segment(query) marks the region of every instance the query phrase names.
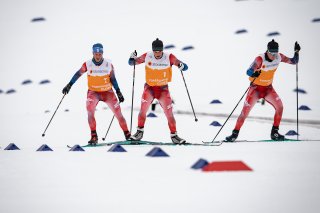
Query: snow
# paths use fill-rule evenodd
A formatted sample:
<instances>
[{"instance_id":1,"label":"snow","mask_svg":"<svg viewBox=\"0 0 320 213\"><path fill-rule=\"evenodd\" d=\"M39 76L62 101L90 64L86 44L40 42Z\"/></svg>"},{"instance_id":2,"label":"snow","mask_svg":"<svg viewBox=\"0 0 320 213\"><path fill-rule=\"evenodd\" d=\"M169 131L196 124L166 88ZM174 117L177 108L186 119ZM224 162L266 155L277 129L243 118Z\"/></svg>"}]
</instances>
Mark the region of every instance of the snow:
<instances>
[{"instance_id":1,"label":"snow","mask_svg":"<svg viewBox=\"0 0 320 213\"><path fill-rule=\"evenodd\" d=\"M315 0L216 1L149 1L145 0L129 1L75 1L5 0L0 2L0 28L0 55L2 63L0 83L0 90L16 89L16 93L10 94L0 93L0 195L0 212L171 212L175 211L182 212L319 212L320 172L318 164L320 157L320 104L318 80L320 75L317 69L320 25L310 21L319 16L319 2ZM298 111L301 122L299 129L300 138L318 140L286 143L239 143L208 147L202 146L166 146L160 147L171 157L155 158L144 156L154 147L145 145L137 146L125 146L127 152L121 153L106 152L111 147L88 148L83 152L70 152L66 145L83 144L90 138L85 105L87 85L85 75L80 78L63 101L45 136L41 135L62 97L61 90L84 61L91 57L91 45L99 41L104 45L105 57L110 58L115 66L118 83L126 100L122 105L122 110L129 126L133 68L126 64L130 53L136 49L139 55L150 50L152 41L158 37L166 44L174 44L176 48L168 50L189 65L189 69L184 75L199 122L195 122L192 114L175 114L179 136L195 143L212 139L220 127L209 126L212 121L223 123L249 85L245 71L257 55L265 51L267 42L272 39L266 35L277 30L281 35L273 37L280 43L280 52L292 58L294 42L298 40L302 47L299 66L299 87L305 89L308 94L299 94L299 105L308 105L312 111ZM276 74L273 85L284 103L283 119L291 122L283 122L279 130L283 134L296 127L296 95L293 91L296 86L296 66L281 64ZM271 106L257 103L240 132L239 140L269 139L274 110ZM202 172L189 168L200 158L212 161L241 160L251 168L253 172ZM170 142L167 120L157 104L157 118L147 118L144 140ZM170 92L175 101L174 110L191 112L191 108L181 75L174 67L173 81L170 85ZM96 115L98 137L103 138L113 115L103 102L98 104ZM144 65L136 66L133 132L136 125L140 99L144 81ZM231 133L242 107L243 100L217 138L222 139ZM106 140L113 141L123 140L123 134L115 119ZM3 149L10 143L15 143L21 150L11 152ZM35 152L43 144L49 145L54 152ZM236 35L235 30L246 28L248 33ZM27 85L20 85L26 78L35 83ZM209 102L218 98L223 104L214 105ZM30 22L37 17L46 18L41 22ZM194 50L182 51L184 46L193 46ZM49 84L38 84L48 78ZM270 120L256 119L260 116Z\"/></svg>"}]
</instances>

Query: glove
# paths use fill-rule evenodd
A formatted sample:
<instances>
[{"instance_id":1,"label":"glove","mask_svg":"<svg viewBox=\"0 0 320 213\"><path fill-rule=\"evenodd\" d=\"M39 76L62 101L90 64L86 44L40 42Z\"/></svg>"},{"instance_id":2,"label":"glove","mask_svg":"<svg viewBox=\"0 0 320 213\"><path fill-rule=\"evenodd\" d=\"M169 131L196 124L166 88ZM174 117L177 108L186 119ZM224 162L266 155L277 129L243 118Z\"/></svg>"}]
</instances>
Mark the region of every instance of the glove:
<instances>
[{"instance_id":1,"label":"glove","mask_svg":"<svg viewBox=\"0 0 320 213\"><path fill-rule=\"evenodd\" d=\"M294 49L295 52L299 52L301 49L301 48L298 42L296 40L295 44Z\"/></svg>"},{"instance_id":2,"label":"glove","mask_svg":"<svg viewBox=\"0 0 320 213\"><path fill-rule=\"evenodd\" d=\"M137 54L136 49L135 51L131 53L130 58L130 59L134 59L134 60L137 58Z\"/></svg>"},{"instance_id":3,"label":"glove","mask_svg":"<svg viewBox=\"0 0 320 213\"><path fill-rule=\"evenodd\" d=\"M124 102L124 98L119 88L117 91L116 89L116 93L118 97L120 103L123 102Z\"/></svg>"},{"instance_id":4,"label":"glove","mask_svg":"<svg viewBox=\"0 0 320 213\"><path fill-rule=\"evenodd\" d=\"M181 71L186 71L188 68L189 67L185 64L181 62L178 66L178 67L180 70Z\"/></svg>"},{"instance_id":5,"label":"glove","mask_svg":"<svg viewBox=\"0 0 320 213\"><path fill-rule=\"evenodd\" d=\"M254 78L260 77L258 76L261 74L261 70L259 70L255 72L250 76Z\"/></svg>"},{"instance_id":6,"label":"glove","mask_svg":"<svg viewBox=\"0 0 320 213\"><path fill-rule=\"evenodd\" d=\"M72 86L73 85L69 83L63 88L62 92L64 95L68 94Z\"/></svg>"}]
</instances>

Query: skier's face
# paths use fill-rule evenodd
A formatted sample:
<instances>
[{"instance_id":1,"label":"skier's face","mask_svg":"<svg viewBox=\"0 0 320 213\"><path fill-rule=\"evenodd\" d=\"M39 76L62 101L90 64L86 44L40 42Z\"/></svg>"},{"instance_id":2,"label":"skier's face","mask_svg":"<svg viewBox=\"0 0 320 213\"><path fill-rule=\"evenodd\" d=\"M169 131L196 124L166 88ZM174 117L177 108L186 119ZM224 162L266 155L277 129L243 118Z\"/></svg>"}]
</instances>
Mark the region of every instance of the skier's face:
<instances>
[{"instance_id":1,"label":"skier's face","mask_svg":"<svg viewBox=\"0 0 320 213\"><path fill-rule=\"evenodd\" d=\"M104 54L100 53L93 53L93 56L96 62L97 61L98 62L102 60L102 55Z\"/></svg>"},{"instance_id":2,"label":"skier's face","mask_svg":"<svg viewBox=\"0 0 320 213\"><path fill-rule=\"evenodd\" d=\"M277 52L270 52L268 51L267 53L270 60L274 60L275 59L277 54L279 53Z\"/></svg>"},{"instance_id":3,"label":"skier's face","mask_svg":"<svg viewBox=\"0 0 320 213\"><path fill-rule=\"evenodd\" d=\"M153 51L154 55L156 59L160 59L162 57L163 51Z\"/></svg>"}]
</instances>

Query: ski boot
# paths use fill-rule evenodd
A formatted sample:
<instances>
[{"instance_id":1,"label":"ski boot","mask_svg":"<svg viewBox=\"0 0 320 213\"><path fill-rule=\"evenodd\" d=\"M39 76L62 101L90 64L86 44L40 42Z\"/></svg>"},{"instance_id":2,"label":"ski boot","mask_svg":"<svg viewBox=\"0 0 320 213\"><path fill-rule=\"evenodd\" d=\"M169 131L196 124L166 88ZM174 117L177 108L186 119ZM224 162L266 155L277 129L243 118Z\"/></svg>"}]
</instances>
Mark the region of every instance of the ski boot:
<instances>
[{"instance_id":1,"label":"ski boot","mask_svg":"<svg viewBox=\"0 0 320 213\"><path fill-rule=\"evenodd\" d=\"M278 132L279 128L280 127L273 126L271 132L271 139L277 141L284 141L285 139L285 137Z\"/></svg>"},{"instance_id":2,"label":"ski boot","mask_svg":"<svg viewBox=\"0 0 320 213\"><path fill-rule=\"evenodd\" d=\"M231 135L226 137L225 140L225 142L233 142L237 139L239 132L239 130L233 130Z\"/></svg>"},{"instance_id":3,"label":"ski boot","mask_svg":"<svg viewBox=\"0 0 320 213\"><path fill-rule=\"evenodd\" d=\"M98 142L98 137L96 131L91 131L91 138L88 142L89 145L96 146Z\"/></svg>"},{"instance_id":4,"label":"ski boot","mask_svg":"<svg viewBox=\"0 0 320 213\"><path fill-rule=\"evenodd\" d=\"M144 128L142 127L137 127L137 132L133 135L131 135L130 139L133 141L140 141L143 137L144 132Z\"/></svg>"},{"instance_id":5,"label":"ski boot","mask_svg":"<svg viewBox=\"0 0 320 213\"><path fill-rule=\"evenodd\" d=\"M179 137L176 132L175 133L171 133L171 139L174 144L182 144L186 143L186 140Z\"/></svg>"},{"instance_id":6,"label":"ski boot","mask_svg":"<svg viewBox=\"0 0 320 213\"><path fill-rule=\"evenodd\" d=\"M131 139L131 135L129 131L124 131L124 135L126 140L129 141Z\"/></svg>"}]
</instances>

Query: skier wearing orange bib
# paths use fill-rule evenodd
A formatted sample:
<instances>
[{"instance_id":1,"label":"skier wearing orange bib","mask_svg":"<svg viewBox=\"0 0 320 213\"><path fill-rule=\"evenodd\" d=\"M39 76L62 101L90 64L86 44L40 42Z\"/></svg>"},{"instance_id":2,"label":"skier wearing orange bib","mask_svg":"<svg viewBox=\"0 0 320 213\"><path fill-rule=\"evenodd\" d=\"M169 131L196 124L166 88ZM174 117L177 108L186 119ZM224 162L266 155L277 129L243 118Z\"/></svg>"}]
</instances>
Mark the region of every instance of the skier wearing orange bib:
<instances>
[{"instance_id":1,"label":"skier wearing orange bib","mask_svg":"<svg viewBox=\"0 0 320 213\"><path fill-rule=\"evenodd\" d=\"M98 43L93 45L92 49L93 53L93 58L85 62L82 66L74 75L70 81L63 89L62 93L67 95L72 86L78 79L81 75L87 72L88 85L88 89L86 105L88 114L88 121L91 131L91 140L87 143L94 145L98 143L98 136L96 130L96 122L94 114L97 105L99 101L105 102L109 107L119 122L120 126L124 132L125 138L128 140L131 136L127 126L126 121L121 112L120 104L119 103L124 101L124 98L121 92L116 79L115 74L114 68L110 60L103 58L103 48L102 44ZM119 102L118 101L112 89L112 86L115 90L119 100Z\"/></svg>"},{"instance_id":2,"label":"skier wearing orange bib","mask_svg":"<svg viewBox=\"0 0 320 213\"><path fill-rule=\"evenodd\" d=\"M163 109L168 121L168 125L171 133L171 139L173 143L178 144L182 144L187 141L181 138L177 135L176 126L176 122L172 110L172 101L169 90L168 83L171 82L172 74L172 65L176 66L182 71L186 71L189 67L187 65L179 60L172 54L167 53L163 51L163 42L157 38L152 44L152 52L148 52L138 57L136 52L132 53L129 60L129 65L145 63L145 74L146 82L144 87L144 91L142 95L141 102L141 107L138 118L138 123L137 132L131 136L131 140L138 141L142 139L144 131L144 127L146 116L147 111L154 99L157 99Z\"/></svg>"},{"instance_id":3,"label":"skier wearing orange bib","mask_svg":"<svg viewBox=\"0 0 320 213\"><path fill-rule=\"evenodd\" d=\"M249 113L255 104L260 98L264 98L267 102L271 104L275 110L274 121L273 126L271 132L271 140L283 140L286 138L278 132L280 123L282 118L283 108L282 102L280 98L274 89L272 85L274 75L281 61L282 62L290 64L296 64L299 60L299 56L300 46L296 41L294 48L295 53L293 58L289 58L281 53L279 53L279 47L278 43L273 40L268 43L267 47L267 51L263 54L259 55L254 61L247 71L247 75L250 76L249 79L251 82L250 88L247 94L245 102L241 113L237 120L235 127L230 136L229 136L224 140L231 142L236 140L238 136L240 129Z\"/></svg>"}]
</instances>

